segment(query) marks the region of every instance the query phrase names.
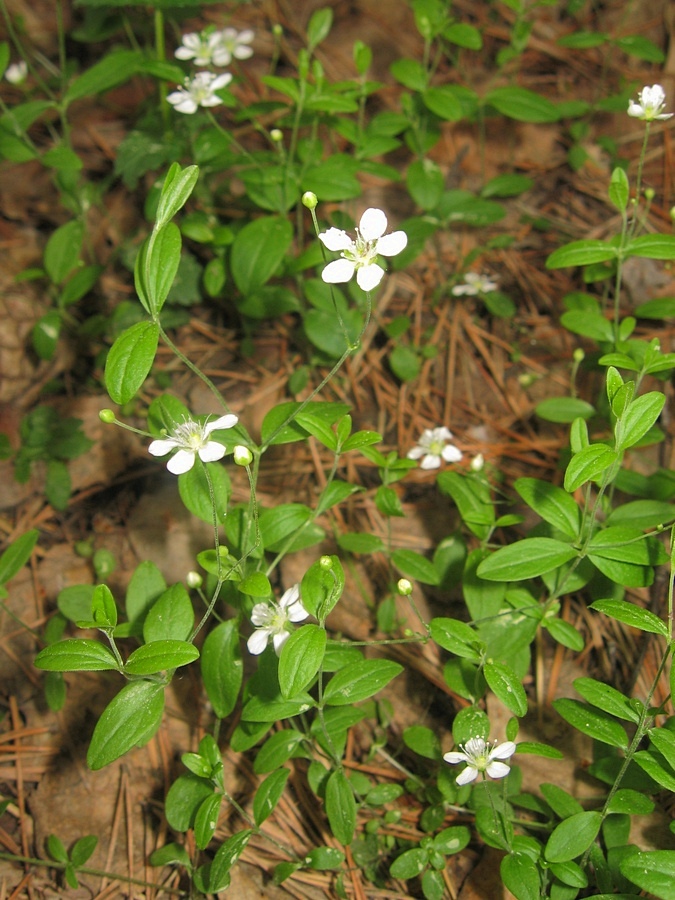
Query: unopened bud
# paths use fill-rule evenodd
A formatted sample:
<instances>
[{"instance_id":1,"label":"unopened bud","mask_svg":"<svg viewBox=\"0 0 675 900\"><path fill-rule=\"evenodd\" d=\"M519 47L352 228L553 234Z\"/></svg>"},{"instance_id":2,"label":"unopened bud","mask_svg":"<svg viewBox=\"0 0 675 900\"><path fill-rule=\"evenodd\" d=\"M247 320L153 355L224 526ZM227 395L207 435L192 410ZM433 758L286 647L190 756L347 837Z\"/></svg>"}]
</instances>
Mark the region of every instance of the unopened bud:
<instances>
[{"instance_id":1,"label":"unopened bud","mask_svg":"<svg viewBox=\"0 0 675 900\"><path fill-rule=\"evenodd\" d=\"M401 578L397 584L397 590L399 594L404 596L408 596L412 593L413 587L410 581L405 578Z\"/></svg>"},{"instance_id":2,"label":"unopened bud","mask_svg":"<svg viewBox=\"0 0 675 900\"><path fill-rule=\"evenodd\" d=\"M241 445L236 445L233 452L234 463L243 467L250 465L253 459L253 455L248 447Z\"/></svg>"},{"instance_id":3,"label":"unopened bud","mask_svg":"<svg viewBox=\"0 0 675 900\"><path fill-rule=\"evenodd\" d=\"M314 192L308 191L303 194L302 198L302 202L305 207L311 210L315 209L318 204L318 200L316 195Z\"/></svg>"},{"instance_id":4,"label":"unopened bud","mask_svg":"<svg viewBox=\"0 0 675 900\"><path fill-rule=\"evenodd\" d=\"M655 191L653 188L649 187L645 189L644 193L645 197L649 202L653 201L653 200L655 196Z\"/></svg>"},{"instance_id":5,"label":"unopened bud","mask_svg":"<svg viewBox=\"0 0 675 900\"><path fill-rule=\"evenodd\" d=\"M100 420L106 424L114 424L116 420L115 414L112 409L107 408L99 411L99 416Z\"/></svg>"},{"instance_id":6,"label":"unopened bud","mask_svg":"<svg viewBox=\"0 0 675 900\"><path fill-rule=\"evenodd\" d=\"M574 362L578 364L582 362L585 357L585 353L583 349L579 347L574 350L573 354L573 358Z\"/></svg>"},{"instance_id":7,"label":"unopened bud","mask_svg":"<svg viewBox=\"0 0 675 900\"><path fill-rule=\"evenodd\" d=\"M283 140L283 133L279 128L275 128L270 131L270 137L273 142L278 143Z\"/></svg>"},{"instance_id":8,"label":"unopened bud","mask_svg":"<svg viewBox=\"0 0 675 900\"><path fill-rule=\"evenodd\" d=\"M470 465L470 469L474 472L480 472L484 467L485 462L483 454L479 453L472 459Z\"/></svg>"},{"instance_id":9,"label":"unopened bud","mask_svg":"<svg viewBox=\"0 0 675 900\"><path fill-rule=\"evenodd\" d=\"M333 566L333 561L331 557L327 555L325 555L320 558L319 563L321 568L326 571L330 571Z\"/></svg>"},{"instance_id":10,"label":"unopened bud","mask_svg":"<svg viewBox=\"0 0 675 900\"><path fill-rule=\"evenodd\" d=\"M282 36L283 32L282 26L278 23L277 23L272 26L272 32L274 36L278 38Z\"/></svg>"},{"instance_id":11,"label":"unopened bud","mask_svg":"<svg viewBox=\"0 0 675 900\"><path fill-rule=\"evenodd\" d=\"M201 587L203 582L203 578L198 572L194 571L187 572L186 581L188 587L193 589L197 589Z\"/></svg>"}]
</instances>

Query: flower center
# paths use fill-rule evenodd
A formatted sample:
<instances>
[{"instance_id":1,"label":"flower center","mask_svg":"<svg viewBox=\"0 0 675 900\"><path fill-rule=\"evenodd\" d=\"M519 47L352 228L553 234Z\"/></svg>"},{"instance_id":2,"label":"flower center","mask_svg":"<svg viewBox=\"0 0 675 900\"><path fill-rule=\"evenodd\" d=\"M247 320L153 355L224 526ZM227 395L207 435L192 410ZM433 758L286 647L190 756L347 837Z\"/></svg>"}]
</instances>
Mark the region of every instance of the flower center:
<instances>
[{"instance_id":1,"label":"flower center","mask_svg":"<svg viewBox=\"0 0 675 900\"><path fill-rule=\"evenodd\" d=\"M433 455L438 456L442 455L443 450L445 446L445 442L437 439L435 439L430 442L428 449L429 453Z\"/></svg>"},{"instance_id":2,"label":"flower center","mask_svg":"<svg viewBox=\"0 0 675 900\"><path fill-rule=\"evenodd\" d=\"M377 241L368 241L363 238L356 228L356 239L352 247L344 251L343 256L358 267L370 265L377 256Z\"/></svg>"}]
</instances>

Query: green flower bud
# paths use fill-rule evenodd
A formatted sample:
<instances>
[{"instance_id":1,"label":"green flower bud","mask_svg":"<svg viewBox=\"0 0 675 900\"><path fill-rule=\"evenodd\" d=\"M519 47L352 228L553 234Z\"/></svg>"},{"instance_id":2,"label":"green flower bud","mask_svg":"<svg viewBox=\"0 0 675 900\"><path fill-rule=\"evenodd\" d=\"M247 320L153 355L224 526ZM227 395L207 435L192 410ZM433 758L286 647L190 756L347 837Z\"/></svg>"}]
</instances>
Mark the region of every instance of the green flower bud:
<instances>
[{"instance_id":1,"label":"green flower bud","mask_svg":"<svg viewBox=\"0 0 675 900\"><path fill-rule=\"evenodd\" d=\"M398 593L404 596L408 596L411 595L413 588L411 583L407 578L402 578L397 582L397 587Z\"/></svg>"},{"instance_id":2,"label":"green flower bud","mask_svg":"<svg viewBox=\"0 0 675 900\"><path fill-rule=\"evenodd\" d=\"M277 143L281 142L283 139L283 133L279 128L275 128L270 131L270 136L271 140Z\"/></svg>"},{"instance_id":3,"label":"green flower bud","mask_svg":"<svg viewBox=\"0 0 675 900\"><path fill-rule=\"evenodd\" d=\"M107 424L114 424L116 420L115 414L112 409L107 408L99 411L99 417L101 421Z\"/></svg>"},{"instance_id":4,"label":"green flower bud","mask_svg":"<svg viewBox=\"0 0 675 900\"><path fill-rule=\"evenodd\" d=\"M573 354L573 358L574 362L578 364L582 362L585 357L585 351L581 348L576 348Z\"/></svg>"},{"instance_id":5,"label":"green flower bud","mask_svg":"<svg viewBox=\"0 0 675 900\"><path fill-rule=\"evenodd\" d=\"M330 556L325 555L320 558L319 563L321 568L326 571L330 571L333 566L333 561Z\"/></svg>"},{"instance_id":6,"label":"green flower bud","mask_svg":"<svg viewBox=\"0 0 675 900\"><path fill-rule=\"evenodd\" d=\"M243 445L236 445L233 452L234 463L243 467L250 465L253 459L253 455L249 449Z\"/></svg>"},{"instance_id":7,"label":"green flower bud","mask_svg":"<svg viewBox=\"0 0 675 900\"><path fill-rule=\"evenodd\" d=\"M310 191L303 193L302 202L305 207L311 210L315 209L318 204L318 200L316 194Z\"/></svg>"},{"instance_id":8,"label":"green flower bud","mask_svg":"<svg viewBox=\"0 0 675 900\"><path fill-rule=\"evenodd\" d=\"M189 588L197 589L201 587L203 582L202 576L198 572L194 571L187 572L186 581Z\"/></svg>"}]
</instances>

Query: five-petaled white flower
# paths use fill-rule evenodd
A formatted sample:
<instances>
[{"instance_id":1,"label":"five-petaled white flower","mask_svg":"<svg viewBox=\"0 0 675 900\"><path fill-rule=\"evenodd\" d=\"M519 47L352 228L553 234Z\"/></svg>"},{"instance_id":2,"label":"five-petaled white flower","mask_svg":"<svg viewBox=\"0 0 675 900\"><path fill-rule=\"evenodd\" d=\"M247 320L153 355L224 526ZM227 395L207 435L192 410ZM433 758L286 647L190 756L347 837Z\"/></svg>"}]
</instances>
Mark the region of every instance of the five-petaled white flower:
<instances>
[{"instance_id":1,"label":"five-petaled white flower","mask_svg":"<svg viewBox=\"0 0 675 900\"><path fill-rule=\"evenodd\" d=\"M210 72L199 72L192 79L186 78L183 86L167 96L167 100L179 113L192 114L197 111L198 107L211 107L221 104L222 100L214 92L229 84L233 77L229 72L218 75Z\"/></svg>"},{"instance_id":2,"label":"five-petaled white flower","mask_svg":"<svg viewBox=\"0 0 675 900\"><path fill-rule=\"evenodd\" d=\"M21 84L26 79L28 71L26 60L21 60L8 66L4 74L7 81L12 84L15 85Z\"/></svg>"},{"instance_id":3,"label":"five-petaled white flower","mask_svg":"<svg viewBox=\"0 0 675 900\"><path fill-rule=\"evenodd\" d=\"M378 286L385 273L383 268L375 262L378 255L390 257L399 254L407 245L407 235L402 230L386 235L387 219L383 211L375 208L369 208L363 213L356 231L356 240L352 240L345 231L332 227L318 237L330 251L341 251L341 258L330 263L323 269L322 278L325 283L347 283L355 273L358 286L365 291L370 291Z\"/></svg>"},{"instance_id":4,"label":"five-petaled white flower","mask_svg":"<svg viewBox=\"0 0 675 900\"><path fill-rule=\"evenodd\" d=\"M638 101L629 101L627 115L649 122L655 119L662 120L670 118L674 113L666 113L662 112L666 99L665 91L661 85L657 84L650 87L646 86L638 93Z\"/></svg>"},{"instance_id":5,"label":"five-petaled white flower","mask_svg":"<svg viewBox=\"0 0 675 900\"><path fill-rule=\"evenodd\" d=\"M408 452L407 457L411 459L418 459L423 456L420 467L425 470L439 468L442 460L449 462L458 462L462 457L461 451L456 447L448 442L453 436L449 429L444 426L431 429L425 429L420 438L417 445Z\"/></svg>"},{"instance_id":6,"label":"five-petaled white flower","mask_svg":"<svg viewBox=\"0 0 675 900\"><path fill-rule=\"evenodd\" d=\"M475 780L479 772L492 778L502 778L509 774L510 767L499 760L506 760L516 752L517 747L514 742L508 741L495 746L491 750L489 744L482 737L472 737L463 747L462 753L455 751L444 754L444 760L453 765L465 762L468 766L457 776L456 781L458 785L463 785Z\"/></svg>"},{"instance_id":7,"label":"five-petaled white flower","mask_svg":"<svg viewBox=\"0 0 675 900\"><path fill-rule=\"evenodd\" d=\"M183 34L181 45L175 51L176 58L183 60L194 60L194 64L198 66L220 65L226 65L229 60L221 61L223 57L221 46L220 32L205 30L199 33L194 32Z\"/></svg>"},{"instance_id":8,"label":"five-petaled white flower","mask_svg":"<svg viewBox=\"0 0 675 900\"><path fill-rule=\"evenodd\" d=\"M251 620L256 629L248 639L247 646L250 653L254 655L259 655L265 650L271 637L277 657L281 654L282 647L290 635L289 623L295 623L303 621L310 615L301 603L299 583L284 592L278 603L273 601L258 603L254 606L251 615Z\"/></svg>"},{"instance_id":9,"label":"five-petaled white flower","mask_svg":"<svg viewBox=\"0 0 675 900\"><path fill-rule=\"evenodd\" d=\"M229 27L217 33L219 38L217 65L229 65L233 58L240 60L249 59L253 54L253 50L250 45L254 38L254 31L247 29L240 32L233 28Z\"/></svg>"},{"instance_id":10,"label":"five-petaled white flower","mask_svg":"<svg viewBox=\"0 0 675 900\"><path fill-rule=\"evenodd\" d=\"M152 456L164 456L173 450L177 450L167 464L167 468L172 474L181 475L193 467L197 454L203 462L213 462L221 459L226 454L226 446L210 437L213 432L232 428L238 423L238 417L232 414L226 414L213 421L201 424L190 419L176 425L173 431L167 438L154 440L149 446L148 451Z\"/></svg>"},{"instance_id":11,"label":"five-petaled white flower","mask_svg":"<svg viewBox=\"0 0 675 900\"><path fill-rule=\"evenodd\" d=\"M490 280L490 276L473 272L467 272L464 277L464 283L453 286L451 293L455 296L467 295L472 296L491 292L497 289L498 285L497 282Z\"/></svg>"}]
</instances>

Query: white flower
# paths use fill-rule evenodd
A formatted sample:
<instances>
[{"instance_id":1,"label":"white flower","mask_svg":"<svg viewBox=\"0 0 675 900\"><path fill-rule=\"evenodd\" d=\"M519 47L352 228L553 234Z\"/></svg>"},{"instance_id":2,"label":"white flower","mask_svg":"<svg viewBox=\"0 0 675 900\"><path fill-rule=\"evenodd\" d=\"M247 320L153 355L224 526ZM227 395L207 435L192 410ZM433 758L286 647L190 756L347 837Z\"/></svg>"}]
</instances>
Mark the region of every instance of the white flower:
<instances>
[{"instance_id":1,"label":"white flower","mask_svg":"<svg viewBox=\"0 0 675 900\"><path fill-rule=\"evenodd\" d=\"M218 37L218 49L217 47L218 58L213 57L216 64L222 66L229 65L233 58L240 60L249 59L253 54L253 49L249 46L254 38L254 32L248 29L238 32L233 28L226 28L221 31L216 33Z\"/></svg>"},{"instance_id":2,"label":"white flower","mask_svg":"<svg viewBox=\"0 0 675 900\"><path fill-rule=\"evenodd\" d=\"M199 33L188 33L183 35L181 46L176 49L175 56L182 60L194 60L194 64L198 66L221 65L228 64L218 61L223 54L218 55L220 44L220 32L214 31L203 31Z\"/></svg>"},{"instance_id":3,"label":"white flower","mask_svg":"<svg viewBox=\"0 0 675 900\"><path fill-rule=\"evenodd\" d=\"M27 64L24 60L21 60L16 63L9 65L5 72L5 77L7 81L14 85L21 84L26 79L28 71Z\"/></svg>"},{"instance_id":4,"label":"white flower","mask_svg":"<svg viewBox=\"0 0 675 900\"><path fill-rule=\"evenodd\" d=\"M487 775L492 778L502 778L509 774L510 767L504 763L499 761L507 759L515 753L517 748L515 742L507 741L490 749L490 745L481 737L475 737L467 741L462 752L447 752L442 759L453 765L466 762L467 766L456 778L457 785L463 785L475 780L479 772Z\"/></svg>"},{"instance_id":5,"label":"white flower","mask_svg":"<svg viewBox=\"0 0 675 900\"><path fill-rule=\"evenodd\" d=\"M639 93L637 102L630 100L627 112L629 116L641 119L648 122L655 119L664 120L671 117L674 113L663 113L662 110L666 101L665 91L661 85L656 84L650 87L645 86Z\"/></svg>"},{"instance_id":6,"label":"white flower","mask_svg":"<svg viewBox=\"0 0 675 900\"><path fill-rule=\"evenodd\" d=\"M252 609L251 620L256 629L246 642L250 654L259 655L265 650L271 637L277 657L281 654L282 647L290 635L289 623L296 623L304 620L310 615L301 603L299 584L296 584L285 592L280 599L278 604L272 600L268 603L258 603Z\"/></svg>"},{"instance_id":7,"label":"white flower","mask_svg":"<svg viewBox=\"0 0 675 900\"><path fill-rule=\"evenodd\" d=\"M199 72L191 79L187 78L182 86L167 96L167 101L174 106L177 111L187 114L193 114L200 107L212 107L222 103L221 99L216 96L215 92L230 83L232 76L229 72L219 75L209 72Z\"/></svg>"},{"instance_id":8,"label":"white flower","mask_svg":"<svg viewBox=\"0 0 675 900\"><path fill-rule=\"evenodd\" d=\"M403 230L384 235L388 222L383 211L375 208L369 208L363 214L356 232L356 241L352 240L345 231L333 227L318 236L326 248L332 251L341 251L341 258L328 264L322 272L322 280L327 283L341 283L348 282L356 271L357 284L363 291L370 291L378 286L384 274L384 269L375 262L378 255L395 256L407 246L407 236Z\"/></svg>"},{"instance_id":9,"label":"white flower","mask_svg":"<svg viewBox=\"0 0 675 900\"><path fill-rule=\"evenodd\" d=\"M179 475L188 471L193 467L197 454L203 462L212 462L221 459L226 453L226 447L218 441L209 439L212 432L232 428L238 423L238 417L232 414L226 414L211 422L202 424L192 420L188 420L175 426L172 434L168 438L155 440L149 445L148 452L154 456L163 456L175 449L179 451L167 462L167 469L173 474Z\"/></svg>"},{"instance_id":10,"label":"white flower","mask_svg":"<svg viewBox=\"0 0 675 900\"><path fill-rule=\"evenodd\" d=\"M462 457L461 451L456 447L448 442L453 436L449 429L443 426L432 429L425 429L416 446L408 452L407 459L417 459L423 457L420 467L425 470L439 468L442 460L449 462L458 462Z\"/></svg>"},{"instance_id":11,"label":"white flower","mask_svg":"<svg viewBox=\"0 0 675 900\"><path fill-rule=\"evenodd\" d=\"M454 296L468 295L473 296L483 293L488 293L496 290L498 286L497 282L491 281L489 276L472 272L467 272L464 277L464 283L454 286L451 292Z\"/></svg>"},{"instance_id":12,"label":"white flower","mask_svg":"<svg viewBox=\"0 0 675 900\"><path fill-rule=\"evenodd\" d=\"M472 459L470 463L470 470L477 473L482 471L484 467L485 462L483 454L479 453Z\"/></svg>"}]
</instances>

